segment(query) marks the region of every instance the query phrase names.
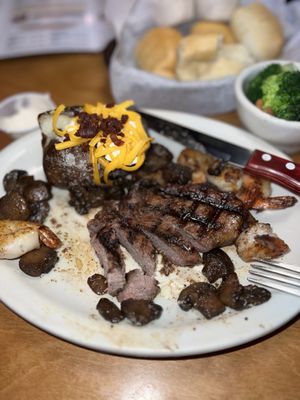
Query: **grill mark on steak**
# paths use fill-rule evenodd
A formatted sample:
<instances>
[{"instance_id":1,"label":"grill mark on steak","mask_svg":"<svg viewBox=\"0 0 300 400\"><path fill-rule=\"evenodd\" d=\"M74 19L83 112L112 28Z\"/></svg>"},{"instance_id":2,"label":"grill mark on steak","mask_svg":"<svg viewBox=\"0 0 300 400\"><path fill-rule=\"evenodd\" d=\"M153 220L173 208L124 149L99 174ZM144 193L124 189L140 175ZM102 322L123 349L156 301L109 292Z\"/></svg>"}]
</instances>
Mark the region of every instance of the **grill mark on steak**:
<instances>
[{"instance_id":1,"label":"grill mark on steak","mask_svg":"<svg viewBox=\"0 0 300 400\"><path fill-rule=\"evenodd\" d=\"M178 266L193 266L198 264L201 260L199 252L207 252L213 249L234 243L243 228L248 218L248 211L243 208L242 202L230 194L221 192L206 185L170 185L164 188L148 183L140 183L134 185L128 194L119 201L111 202L102 209L88 225L90 232L92 244L103 266L108 283L108 293L115 295L123 289L125 284L125 272L124 261L121 246L125 247L146 274L152 278L156 268L156 252L160 253L171 263Z\"/></svg>"},{"instance_id":2,"label":"grill mark on steak","mask_svg":"<svg viewBox=\"0 0 300 400\"><path fill-rule=\"evenodd\" d=\"M189 246L200 252L206 251L199 241L199 236L201 229L203 232L203 228L199 224L191 223L197 229L198 235L192 235L190 232L186 231L184 222L175 217L170 215L165 215L160 225L158 226L157 231L159 233L166 236L168 233L176 237L176 236L180 238L185 245L186 249L188 242Z\"/></svg>"},{"instance_id":3,"label":"grill mark on steak","mask_svg":"<svg viewBox=\"0 0 300 400\"><path fill-rule=\"evenodd\" d=\"M198 252L193 249L189 250L185 250L181 247L176 244L170 242L164 238L160 237L159 235L155 233L142 228L142 232L146 235L153 244L157 250L161 253L172 263L178 266L194 266L200 262L200 256Z\"/></svg>"},{"instance_id":4,"label":"grill mark on steak","mask_svg":"<svg viewBox=\"0 0 300 400\"><path fill-rule=\"evenodd\" d=\"M160 190L163 193L172 196L181 197L211 205L216 208L218 208L245 215L245 208L242 202L232 193L227 193L219 191L206 184L187 184L185 185L169 185L165 187L161 187Z\"/></svg>"},{"instance_id":5,"label":"grill mark on steak","mask_svg":"<svg viewBox=\"0 0 300 400\"><path fill-rule=\"evenodd\" d=\"M153 245L143 233L132 229L125 222L121 220L116 227L116 234L120 243L131 255L136 262L140 265L143 270L147 275L151 276L155 273L156 267L157 258L156 251Z\"/></svg>"}]
</instances>

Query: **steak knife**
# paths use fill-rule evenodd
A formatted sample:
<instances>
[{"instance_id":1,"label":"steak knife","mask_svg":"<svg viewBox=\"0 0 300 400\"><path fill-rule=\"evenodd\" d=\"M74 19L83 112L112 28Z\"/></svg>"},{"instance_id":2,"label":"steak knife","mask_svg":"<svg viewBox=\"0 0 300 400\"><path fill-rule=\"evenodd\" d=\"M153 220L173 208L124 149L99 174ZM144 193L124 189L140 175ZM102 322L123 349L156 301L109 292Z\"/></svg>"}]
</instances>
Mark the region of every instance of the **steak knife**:
<instances>
[{"instance_id":1,"label":"steak knife","mask_svg":"<svg viewBox=\"0 0 300 400\"><path fill-rule=\"evenodd\" d=\"M274 155L268 152L262 151L258 149L252 151L243 147L215 138L196 130L191 129L143 112L138 111L142 117L148 128L150 128L162 135L170 138L188 147L198 150L203 150L203 146L207 152L224 161L232 163L242 167L247 173L268 179L290 190L299 195L300 193L300 164Z\"/></svg>"}]
</instances>

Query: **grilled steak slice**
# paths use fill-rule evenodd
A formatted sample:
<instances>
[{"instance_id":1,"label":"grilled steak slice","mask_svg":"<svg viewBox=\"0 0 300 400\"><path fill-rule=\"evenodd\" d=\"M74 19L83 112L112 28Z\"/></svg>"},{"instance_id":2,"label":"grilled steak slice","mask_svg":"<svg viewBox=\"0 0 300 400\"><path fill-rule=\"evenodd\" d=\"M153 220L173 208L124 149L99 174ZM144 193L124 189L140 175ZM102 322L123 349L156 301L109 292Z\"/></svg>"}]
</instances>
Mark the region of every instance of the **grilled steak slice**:
<instances>
[{"instance_id":1,"label":"grilled steak slice","mask_svg":"<svg viewBox=\"0 0 300 400\"><path fill-rule=\"evenodd\" d=\"M207 278L210 283L214 283L217 279L225 277L234 272L234 266L231 260L227 254L222 250L217 248L203 254L203 261L204 267L202 270L203 275Z\"/></svg>"},{"instance_id":2,"label":"grilled steak slice","mask_svg":"<svg viewBox=\"0 0 300 400\"><path fill-rule=\"evenodd\" d=\"M119 302L122 302L129 299L142 300L153 300L159 292L158 282L152 277L145 275L142 270L138 269L134 269L126 274L126 283L122 291L118 293L117 298Z\"/></svg>"},{"instance_id":3,"label":"grilled steak slice","mask_svg":"<svg viewBox=\"0 0 300 400\"><path fill-rule=\"evenodd\" d=\"M194 201L198 201L203 203L208 204L216 208L220 208L223 210L227 210L245 215L245 208L242 202L232 193L222 192L213 188L209 185L205 184L188 184L186 185L169 185L165 187L161 187L160 190L164 193L173 196L186 198Z\"/></svg>"},{"instance_id":4,"label":"grilled steak slice","mask_svg":"<svg viewBox=\"0 0 300 400\"><path fill-rule=\"evenodd\" d=\"M198 252L192 248L189 248L189 250L185 250L177 244L171 243L167 239L163 238L154 232L147 230L142 228L142 232L147 236L157 250L173 264L180 266L192 266L197 265L200 261L200 256Z\"/></svg>"},{"instance_id":5,"label":"grilled steak slice","mask_svg":"<svg viewBox=\"0 0 300 400\"><path fill-rule=\"evenodd\" d=\"M116 224L115 231L119 241L124 248L128 251L136 262L140 265L143 270L147 275L151 276L155 273L157 257L156 255L156 251L153 245L143 233L135 230L131 228L121 220L120 222Z\"/></svg>"},{"instance_id":6,"label":"grilled steak slice","mask_svg":"<svg viewBox=\"0 0 300 400\"><path fill-rule=\"evenodd\" d=\"M193 202L185 199L176 198L172 198L168 196L163 195L163 193L159 193L156 186L152 186L145 188L141 185L137 185L132 189L127 197L121 202L120 206L121 214L123 210L136 210L137 208L152 212L152 216L154 211L158 211L162 214L172 214L177 215L183 218L186 215L190 213L193 208Z\"/></svg>"},{"instance_id":7,"label":"grilled steak slice","mask_svg":"<svg viewBox=\"0 0 300 400\"><path fill-rule=\"evenodd\" d=\"M183 246L188 250L189 247L201 252L204 250L199 241L199 237L192 235L184 229L185 227L184 221L181 221L180 219L170 215L167 215L162 218L162 221L155 231L159 234L166 237L170 236L177 237L178 243L176 244ZM200 231L201 227L196 223L198 230Z\"/></svg>"},{"instance_id":8,"label":"grilled steak slice","mask_svg":"<svg viewBox=\"0 0 300 400\"><path fill-rule=\"evenodd\" d=\"M232 273L224 278L218 290L220 301L227 306L236 310L240 310L248 308L252 306L261 304L269 300L271 296L270 292L266 289L262 288L252 285L243 286L239 283L237 273Z\"/></svg>"},{"instance_id":9,"label":"grilled steak slice","mask_svg":"<svg viewBox=\"0 0 300 400\"><path fill-rule=\"evenodd\" d=\"M207 319L211 319L211 318L220 314L225 311L225 306L219 299L217 295L217 291L215 287L209 283L203 282L198 282L190 285L186 288L182 290L179 296L178 301L179 306L185 311L187 311L194 308L201 312Z\"/></svg>"},{"instance_id":10,"label":"grilled steak slice","mask_svg":"<svg viewBox=\"0 0 300 400\"><path fill-rule=\"evenodd\" d=\"M118 238L116 234L114 226L117 222L116 216L113 210L108 210L104 207L95 217L95 218L88 223L88 228L90 232L91 243L104 269L104 273L107 279L108 289L108 294L115 295L121 290L122 290L125 284L125 267L124 258L120 246Z\"/></svg>"}]
</instances>

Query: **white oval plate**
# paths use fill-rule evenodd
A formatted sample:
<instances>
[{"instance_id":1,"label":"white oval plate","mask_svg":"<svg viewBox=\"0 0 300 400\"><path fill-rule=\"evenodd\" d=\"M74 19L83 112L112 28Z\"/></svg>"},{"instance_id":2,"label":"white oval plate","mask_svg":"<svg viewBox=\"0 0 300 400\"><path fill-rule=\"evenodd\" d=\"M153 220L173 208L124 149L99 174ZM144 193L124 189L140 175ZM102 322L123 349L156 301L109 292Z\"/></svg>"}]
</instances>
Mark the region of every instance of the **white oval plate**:
<instances>
[{"instance_id":1,"label":"white oval plate","mask_svg":"<svg viewBox=\"0 0 300 400\"><path fill-rule=\"evenodd\" d=\"M73 251L71 258L67 256L68 251L61 253L59 265L54 270L40 278L32 278L19 271L18 261L0 261L0 296L3 303L26 320L50 333L79 345L105 352L142 357L174 357L207 353L229 348L246 343L270 333L290 320L300 312L300 298L274 291L271 300L265 304L240 312L227 310L223 315L208 321L196 311L184 312L177 306L175 299L170 299L170 294L177 293L182 284L182 278L189 270L162 279L162 291L168 298L160 296L155 300L163 306L164 310L161 318L144 327L135 327L125 320L119 324L112 325L101 318L95 308L99 297L92 292L86 283L87 277L96 271L97 265L88 242L88 235L85 225L88 217L81 217L66 207L66 192L55 190L52 202L52 214L47 223L72 245ZM198 116L175 112L148 110L157 115L251 149L258 148L281 155L282 153L256 137L242 130L226 124ZM0 153L0 177L12 169L24 169L38 177L43 177L42 164L41 137L35 133L13 143ZM298 203L292 208L280 211L264 212L257 216L261 221L270 222L275 232L288 243L292 251L284 258L288 262L298 264L300 259L300 248L298 244L298 237L300 230L298 220L295 216L299 216L300 204ZM246 284L247 266L236 255L233 248L228 248L230 255L234 260L236 268L242 282ZM158 140L177 155L183 146L162 137ZM287 194L285 190L274 185L273 194ZM130 268L134 267L134 262L129 259Z\"/></svg>"}]
</instances>

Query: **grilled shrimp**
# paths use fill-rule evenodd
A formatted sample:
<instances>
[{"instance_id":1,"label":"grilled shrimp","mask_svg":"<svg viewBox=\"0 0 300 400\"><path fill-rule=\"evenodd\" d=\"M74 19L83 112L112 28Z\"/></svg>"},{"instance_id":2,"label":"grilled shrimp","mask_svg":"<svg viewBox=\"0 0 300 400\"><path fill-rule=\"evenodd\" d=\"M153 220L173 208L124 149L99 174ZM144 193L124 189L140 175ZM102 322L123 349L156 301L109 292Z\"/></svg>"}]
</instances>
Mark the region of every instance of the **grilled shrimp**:
<instances>
[{"instance_id":1,"label":"grilled shrimp","mask_svg":"<svg viewBox=\"0 0 300 400\"><path fill-rule=\"evenodd\" d=\"M59 238L48 227L31 222L25 221L4 220L0 220L0 259L13 259L21 257L24 254L40 247L40 241L46 246L52 248L58 248L61 243Z\"/></svg>"},{"instance_id":2,"label":"grilled shrimp","mask_svg":"<svg viewBox=\"0 0 300 400\"><path fill-rule=\"evenodd\" d=\"M242 187L243 181L243 171L239 168L229 164L223 162L218 160L217 160L207 169L207 178L208 182L212 184L222 191L229 192L237 192Z\"/></svg>"},{"instance_id":3,"label":"grilled shrimp","mask_svg":"<svg viewBox=\"0 0 300 400\"><path fill-rule=\"evenodd\" d=\"M273 232L270 224L262 223L256 223L243 231L238 238L235 243L237 251L239 255L243 260L247 262L256 260L261 259L268 260L276 258L285 254L289 251L288 245Z\"/></svg>"},{"instance_id":4,"label":"grilled shrimp","mask_svg":"<svg viewBox=\"0 0 300 400\"><path fill-rule=\"evenodd\" d=\"M185 166L189 167L192 171L192 183L205 183L207 180L207 176L206 178L208 168L211 166L215 159L212 155L195 150L187 148L180 153L178 160L178 163Z\"/></svg>"},{"instance_id":5,"label":"grilled shrimp","mask_svg":"<svg viewBox=\"0 0 300 400\"><path fill-rule=\"evenodd\" d=\"M239 168L217 159L206 153L202 153L198 151L190 149L184 149L181 153L178 159L179 163L187 166L192 169L192 183L200 183L209 182L222 191L229 192L234 192L239 199L243 202L248 209L253 209L259 211L269 209L284 209L293 206L297 201L294 196L285 196L271 197L271 185L270 181L249 175L245 173Z\"/></svg>"},{"instance_id":6,"label":"grilled shrimp","mask_svg":"<svg viewBox=\"0 0 300 400\"><path fill-rule=\"evenodd\" d=\"M293 206L298 200L293 196L279 196L271 197L271 185L269 181L255 177L243 173L243 186L236 194L239 199L242 200L245 205L248 209L253 209L259 211L270 209L284 209Z\"/></svg>"}]
</instances>

